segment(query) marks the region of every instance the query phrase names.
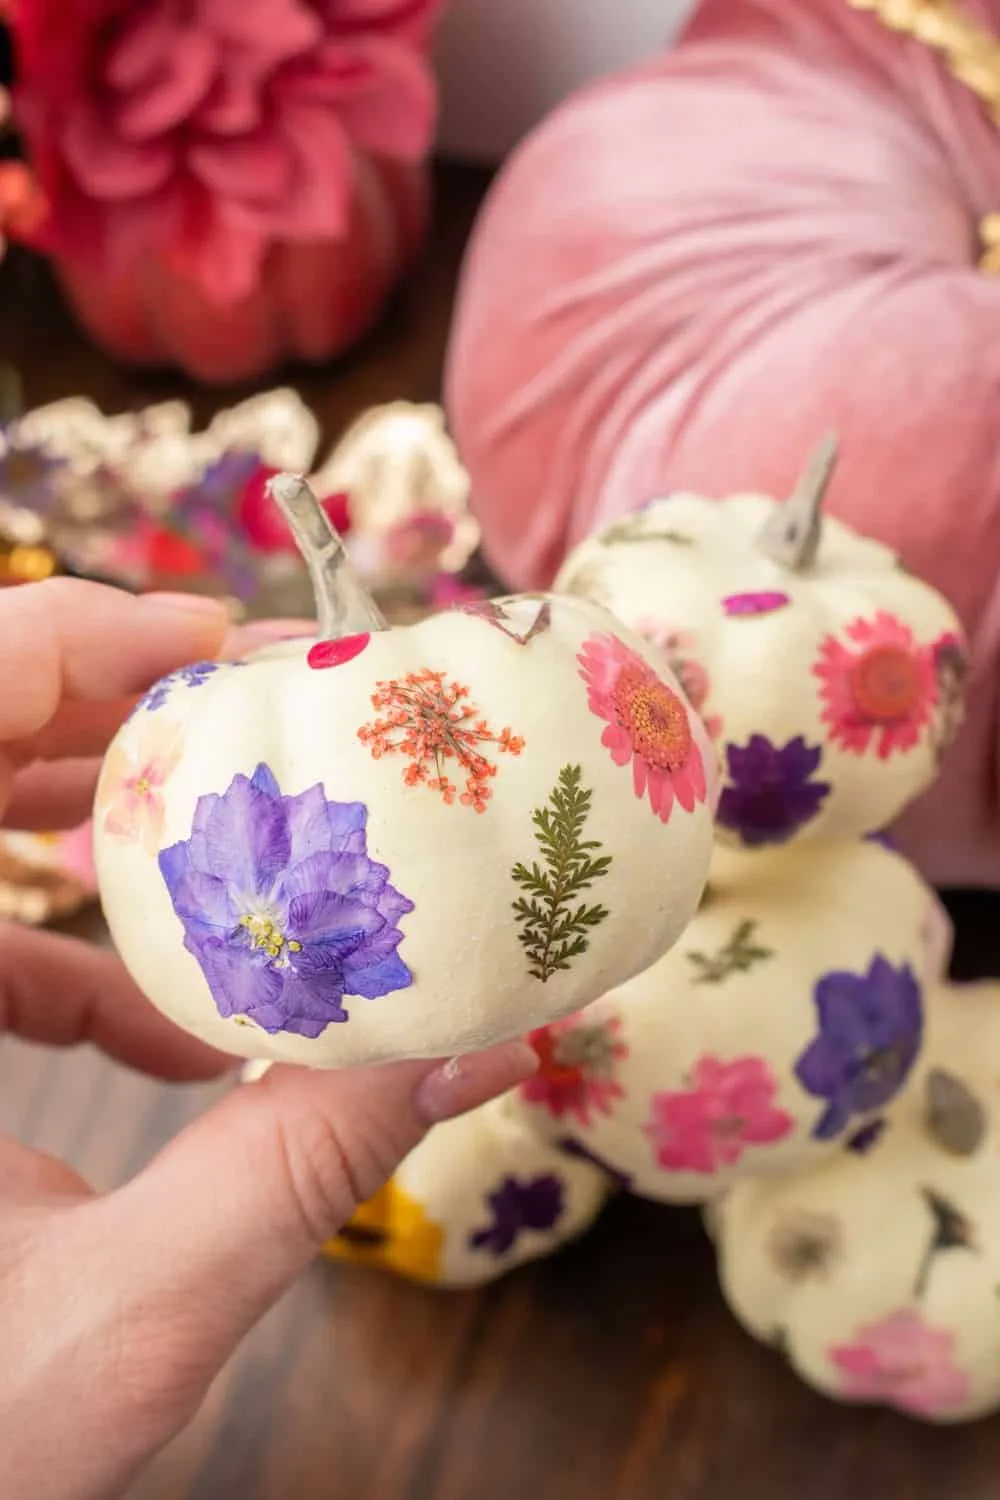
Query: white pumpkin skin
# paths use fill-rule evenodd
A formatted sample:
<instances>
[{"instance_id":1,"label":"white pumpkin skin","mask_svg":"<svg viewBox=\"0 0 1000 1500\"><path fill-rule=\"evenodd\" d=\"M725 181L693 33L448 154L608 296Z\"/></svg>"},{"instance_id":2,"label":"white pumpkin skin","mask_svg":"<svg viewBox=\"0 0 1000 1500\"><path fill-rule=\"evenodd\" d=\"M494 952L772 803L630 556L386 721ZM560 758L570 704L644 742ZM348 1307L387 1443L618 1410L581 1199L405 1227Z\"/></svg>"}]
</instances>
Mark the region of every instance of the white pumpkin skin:
<instances>
[{"instance_id":1,"label":"white pumpkin skin","mask_svg":"<svg viewBox=\"0 0 1000 1500\"><path fill-rule=\"evenodd\" d=\"M846 1149L863 1150L897 1107L923 1046L923 989L942 974L950 946L950 928L935 896L907 862L875 842L773 851L765 856L718 850L704 903L676 945L663 959L573 1019L557 1022L534 1038L542 1069L512 1097L512 1106L549 1138L572 1139L626 1180L630 1190L648 1198L677 1203L705 1201L750 1176L805 1170Z\"/></svg>"},{"instance_id":2,"label":"white pumpkin skin","mask_svg":"<svg viewBox=\"0 0 1000 1500\"><path fill-rule=\"evenodd\" d=\"M932 780L960 721L965 652L957 617L937 591L901 571L893 552L829 518L823 521L817 558L801 572L785 566L760 551L757 538L779 504L761 495L737 495L720 502L678 493L585 541L565 561L555 587L596 601L662 648L717 740L725 773L717 837L753 849L788 841L856 837L885 828Z\"/></svg>"},{"instance_id":3,"label":"white pumpkin skin","mask_svg":"<svg viewBox=\"0 0 1000 1500\"><path fill-rule=\"evenodd\" d=\"M1000 1088L995 1065L1000 1045L1000 985L942 986L930 1000L931 1036L924 1063L901 1112L870 1156L842 1156L813 1174L743 1182L712 1209L724 1296L739 1319L758 1339L779 1344L799 1375L826 1394L840 1400L890 1405L925 1421L958 1422L981 1416L1000 1404L1000 1318L996 1304L1000 1274ZM951 1129L928 1123L926 1082L933 1069L944 1069L959 1091Z\"/></svg>"},{"instance_id":4,"label":"white pumpkin skin","mask_svg":"<svg viewBox=\"0 0 1000 1500\"><path fill-rule=\"evenodd\" d=\"M495 1102L434 1128L409 1155L381 1194L357 1214L344 1233L327 1248L334 1257L374 1265L419 1281L452 1288L486 1284L520 1265L552 1253L587 1230L598 1215L612 1187L603 1173L586 1162L562 1153L507 1116L500 1103ZM370 1233L376 1224L382 1233L377 1239Z\"/></svg>"},{"instance_id":5,"label":"white pumpkin skin","mask_svg":"<svg viewBox=\"0 0 1000 1500\"><path fill-rule=\"evenodd\" d=\"M710 859L714 763L707 736L652 650L591 604L533 597L502 603L499 618L455 612L407 627L316 648L328 669L309 665L309 643L290 642L242 664L197 667L153 691L116 736L105 760L95 806L95 856L104 911L123 962L152 1002L179 1025L230 1054L328 1067L464 1053L516 1035L580 1007L655 960L681 933L697 906ZM514 868L545 863L532 813L549 808L567 778L578 816L575 838L594 847L572 857L602 862L567 909L599 907L560 969L555 916L543 898L545 943L512 905L531 896ZM639 775L638 754L614 757L601 738L612 726L592 706L585 663L613 674L629 669L639 711L651 693L667 710L676 775ZM457 744L454 721L464 713L465 765L434 748Z\"/></svg>"}]
</instances>

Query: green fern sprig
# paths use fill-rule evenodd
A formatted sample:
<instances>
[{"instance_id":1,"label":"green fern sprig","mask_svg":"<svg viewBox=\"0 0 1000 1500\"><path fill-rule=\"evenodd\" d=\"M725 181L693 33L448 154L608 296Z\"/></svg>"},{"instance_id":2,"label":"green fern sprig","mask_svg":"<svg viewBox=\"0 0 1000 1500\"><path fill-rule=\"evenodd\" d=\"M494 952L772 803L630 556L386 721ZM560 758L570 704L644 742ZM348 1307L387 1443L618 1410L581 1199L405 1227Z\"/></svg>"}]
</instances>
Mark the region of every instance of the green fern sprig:
<instances>
[{"instance_id":1,"label":"green fern sprig","mask_svg":"<svg viewBox=\"0 0 1000 1500\"><path fill-rule=\"evenodd\" d=\"M572 960L587 951L590 932L610 915L604 906L574 900L609 872L613 856L597 853L602 847L600 841L582 837L592 802L592 791L581 786L582 768L578 765L564 765L546 807L535 809L531 816L541 860L515 864L510 874L523 893L511 904L519 927L518 937L529 959L529 973L544 984L555 973L569 968Z\"/></svg>"},{"instance_id":2,"label":"green fern sprig","mask_svg":"<svg viewBox=\"0 0 1000 1500\"><path fill-rule=\"evenodd\" d=\"M693 978L692 983L720 983L733 973L747 972L761 962L773 957L773 950L760 945L754 940L757 924L753 919L746 919L738 924L725 944L714 955L691 950L685 955L697 971Z\"/></svg>"}]
</instances>

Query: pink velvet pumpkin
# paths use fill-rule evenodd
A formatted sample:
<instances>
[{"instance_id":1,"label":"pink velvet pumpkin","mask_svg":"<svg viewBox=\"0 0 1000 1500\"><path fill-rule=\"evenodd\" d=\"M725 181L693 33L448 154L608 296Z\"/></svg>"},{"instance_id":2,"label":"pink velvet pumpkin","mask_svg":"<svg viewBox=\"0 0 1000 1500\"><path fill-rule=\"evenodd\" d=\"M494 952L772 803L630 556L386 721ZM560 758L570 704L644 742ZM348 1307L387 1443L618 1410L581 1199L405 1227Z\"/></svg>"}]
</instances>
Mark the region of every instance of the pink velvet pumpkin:
<instances>
[{"instance_id":1,"label":"pink velvet pumpkin","mask_svg":"<svg viewBox=\"0 0 1000 1500\"><path fill-rule=\"evenodd\" d=\"M204 380L231 381L256 376L289 357L318 362L348 346L371 324L422 239L427 209L426 155L434 132L435 92L426 53L439 0L108 0L27 0L12 11L17 80L15 109L48 209L32 240L51 255L69 299L93 336L120 357L139 364L176 365Z\"/></svg>"},{"instance_id":2,"label":"pink velvet pumpkin","mask_svg":"<svg viewBox=\"0 0 1000 1500\"><path fill-rule=\"evenodd\" d=\"M980 268L981 222L1000 209L1000 126L931 49L842 0L704 0L679 47L568 102L537 130L502 173L480 222L464 272L446 382L450 419L471 478L488 555L511 586L537 587L548 583L566 551L590 530L669 490L789 492L806 453L829 427L841 435L841 463L829 496L832 513L897 549L908 567L938 587L955 604L974 646L968 721L936 787L907 813L899 830L904 847L940 883L1000 884L1000 278ZM1000 36L1000 0L964 0L963 13Z\"/></svg>"}]
</instances>

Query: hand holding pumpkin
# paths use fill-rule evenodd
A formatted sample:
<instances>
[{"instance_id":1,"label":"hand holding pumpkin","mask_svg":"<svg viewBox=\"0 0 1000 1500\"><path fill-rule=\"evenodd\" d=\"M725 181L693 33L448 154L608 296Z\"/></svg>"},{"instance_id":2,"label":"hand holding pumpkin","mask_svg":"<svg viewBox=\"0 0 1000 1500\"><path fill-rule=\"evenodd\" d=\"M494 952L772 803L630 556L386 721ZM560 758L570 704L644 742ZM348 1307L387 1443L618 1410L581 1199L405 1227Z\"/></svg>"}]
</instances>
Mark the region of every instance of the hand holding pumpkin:
<instances>
[{"instance_id":1,"label":"hand holding pumpkin","mask_svg":"<svg viewBox=\"0 0 1000 1500\"><path fill-rule=\"evenodd\" d=\"M183 1133L134 1181L101 1198L68 1165L0 1137L0 1315L6 1352L0 1375L0 1448L10 1491L40 1500L94 1500L122 1490L142 1464L193 1415L210 1382L239 1340L363 1197L372 1194L430 1124L478 1104L530 1074L535 1061L520 1043L450 1065L427 1061L333 1075L278 1068L254 1086L237 1089ZM0 593L0 804L7 824L21 828L77 822L92 794L99 754L137 698L158 677L193 661L215 661L226 647L226 613L207 601L131 597L97 585L61 579ZM0 1029L55 1046L91 1041L119 1060L165 1079L208 1079L225 1072L225 1058L173 1028L148 1005L113 955L63 937L0 924ZM289 632L288 626L256 627L228 645L231 654Z\"/></svg>"}]
</instances>

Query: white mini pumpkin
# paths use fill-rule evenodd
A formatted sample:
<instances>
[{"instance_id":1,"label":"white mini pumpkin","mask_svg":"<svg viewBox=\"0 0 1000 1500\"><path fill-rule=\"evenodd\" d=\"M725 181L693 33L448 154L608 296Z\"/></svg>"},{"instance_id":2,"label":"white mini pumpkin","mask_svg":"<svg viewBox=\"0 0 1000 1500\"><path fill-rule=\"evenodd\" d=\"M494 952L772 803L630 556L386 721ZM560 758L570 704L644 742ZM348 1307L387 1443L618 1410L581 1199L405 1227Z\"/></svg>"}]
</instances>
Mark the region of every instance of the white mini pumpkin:
<instances>
[{"instance_id":1,"label":"white mini pumpkin","mask_svg":"<svg viewBox=\"0 0 1000 1500\"><path fill-rule=\"evenodd\" d=\"M377 1266L416 1281L450 1287L484 1284L529 1261L548 1255L585 1231L596 1218L612 1187L604 1174L586 1162L560 1152L511 1119L496 1101L469 1114L434 1128L375 1197L363 1205L327 1251L332 1257Z\"/></svg>"},{"instance_id":2,"label":"white mini pumpkin","mask_svg":"<svg viewBox=\"0 0 1000 1500\"><path fill-rule=\"evenodd\" d=\"M845 1401L888 1405L925 1420L954 1423L981 1415L1000 1404L1000 1074L1000 985L941 986L930 999L931 1029L925 1060L901 1110L875 1151L865 1157L842 1155L817 1172L741 1183L710 1211L724 1293L737 1318L756 1336L779 1347L800 1376L828 1395Z\"/></svg>"},{"instance_id":3,"label":"white mini pumpkin","mask_svg":"<svg viewBox=\"0 0 1000 1500\"><path fill-rule=\"evenodd\" d=\"M107 751L95 802L95 854L102 901L112 935L126 966L153 1003L180 1025L231 1054L333 1067L479 1049L576 1009L657 959L682 931L698 904L711 853L714 764L705 731L653 651L592 604L539 597L502 601L385 631L343 565L343 549L304 483L292 480L274 491L299 528L321 606L321 641L283 643L239 664L194 664L148 692Z\"/></svg>"},{"instance_id":4,"label":"white mini pumpkin","mask_svg":"<svg viewBox=\"0 0 1000 1500\"><path fill-rule=\"evenodd\" d=\"M862 1152L877 1138L921 1055L924 1025L923 989L942 974L950 949L950 927L937 899L908 863L876 842L861 841L821 847L793 847L758 855L719 849L703 904L679 941L664 958L579 1015L557 1021L533 1037L541 1067L509 1104L548 1137L575 1142L642 1196L673 1202L703 1201L748 1176L801 1170L849 1147Z\"/></svg>"},{"instance_id":5,"label":"white mini pumpkin","mask_svg":"<svg viewBox=\"0 0 1000 1500\"><path fill-rule=\"evenodd\" d=\"M820 519L819 504L833 463L833 447L820 450L794 498L783 504L761 495L740 494L718 502L683 492L663 499L585 541L565 560L556 588L596 600L663 651L720 748L724 775L718 817L718 837L750 849L802 839L857 836L881 830L930 784L960 721L965 652L957 617L939 593L901 570L894 553L832 519Z\"/></svg>"}]
</instances>

